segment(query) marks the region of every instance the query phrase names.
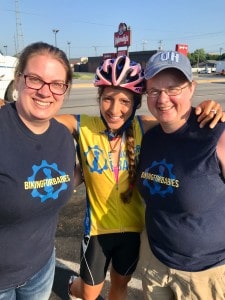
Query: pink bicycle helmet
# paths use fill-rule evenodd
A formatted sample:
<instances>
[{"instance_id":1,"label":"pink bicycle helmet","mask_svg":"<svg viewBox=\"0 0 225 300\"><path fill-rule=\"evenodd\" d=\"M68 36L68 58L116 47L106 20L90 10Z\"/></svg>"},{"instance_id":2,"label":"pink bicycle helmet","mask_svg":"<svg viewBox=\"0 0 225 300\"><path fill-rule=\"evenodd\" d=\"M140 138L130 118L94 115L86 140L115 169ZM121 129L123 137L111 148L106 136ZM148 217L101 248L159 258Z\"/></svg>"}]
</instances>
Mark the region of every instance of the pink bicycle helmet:
<instances>
[{"instance_id":1,"label":"pink bicycle helmet","mask_svg":"<svg viewBox=\"0 0 225 300\"><path fill-rule=\"evenodd\" d=\"M142 69L140 64L130 60L128 56L120 56L114 59L107 59L97 68L95 76L94 85L95 87L102 86L116 86L128 89L138 94L142 94L144 92L145 86L144 73Z\"/></svg>"}]
</instances>

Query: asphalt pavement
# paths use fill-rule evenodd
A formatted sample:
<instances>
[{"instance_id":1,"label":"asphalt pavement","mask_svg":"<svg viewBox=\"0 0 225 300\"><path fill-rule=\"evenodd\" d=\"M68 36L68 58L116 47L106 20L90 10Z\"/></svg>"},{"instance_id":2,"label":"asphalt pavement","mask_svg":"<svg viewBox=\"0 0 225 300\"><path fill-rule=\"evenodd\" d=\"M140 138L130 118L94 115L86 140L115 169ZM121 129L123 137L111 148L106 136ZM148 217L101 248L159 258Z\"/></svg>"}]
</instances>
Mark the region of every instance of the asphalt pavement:
<instances>
[{"instance_id":1,"label":"asphalt pavement","mask_svg":"<svg viewBox=\"0 0 225 300\"><path fill-rule=\"evenodd\" d=\"M69 299L67 291L69 277L74 274L77 275L79 271L80 244L82 239L83 229L83 222L86 203L85 200L85 187L83 183L77 188L72 197L60 213L55 242L56 248L56 259L57 257L54 283L50 300L67 300ZM127 300L139 300L143 299L142 295L141 282L140 277L136 272L129 284ZM75 79L72 88L93 87L93 80L79 80ZM108 288L109 290L109 272L107 275L106 280L101 295L97 300L102 300L106 299Z\"/></svg>"},{"instance_id":2,"label":"asphalt pavement","mask_svg":"<svg viewBox=\"0 0 225 300\"><path fill-rule=\"evenodd\" d=\"M56 257L57 257L54 283L50 300L69 300L67 289L69 277L74 274L77 275L79 270L80 242L82 238L83 230L83 222L86 202L85 201L85 188L83 183L75 191L71 199L61 211L60 213L55 242L56 248ZM129 284L128 293L128 300L142 300L141 282L140 277L136 272ZM101 295L98 300L106 299L107 292L109 287L109 274L107 274L106 281Z\"/></svg>"},{"instance_id":3,"label":"asphalt pavement","mask_svg":"<svg viewBox=\"0 0 225 300\"><path fill-rule=\"evenodd\" d=\"M82 238L83 228L83 221L85 209L85 188L83 184L77 188L72 197L65 207L61 210L57 230L55 243L57 260L55 276L53 288L50 300L67 300L69 299L67 291L68 279L73 274L78 274L79 268L80 243ZM128 295L128 300L139 300L143 299L142 294L140 275L136 272L129 284ZM216 76L206 76L208 75L195 76L195 80L199 83L221 81L225 82L225 78ZM109 287L109 274L107 274L106 281L101 295L98 300L106 299L107 292ZM76 80L75 85L77 87L84 87L93 86L91 80L88 81Z\"/></svg>"}]
</instances>

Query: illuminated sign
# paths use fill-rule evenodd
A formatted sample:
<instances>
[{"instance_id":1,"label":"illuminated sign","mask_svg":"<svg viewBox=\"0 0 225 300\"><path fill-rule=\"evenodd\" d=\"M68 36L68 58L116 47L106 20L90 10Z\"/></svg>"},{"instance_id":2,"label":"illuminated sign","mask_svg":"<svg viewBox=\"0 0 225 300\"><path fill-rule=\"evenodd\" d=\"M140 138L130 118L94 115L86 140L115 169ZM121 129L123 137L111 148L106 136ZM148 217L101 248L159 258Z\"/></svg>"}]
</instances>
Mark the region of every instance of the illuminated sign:
<instances>
[{"instance_id":1,"label":"illuminated sign","mask_svg":"<svg viewBox=\"0 0 225 300\"><path fill-rule=\"evenodd\" d=\"M178 52L179 52L187 56L188 52L188 45L186 44L176 44L175 50Z\"/></svg>"},{"instance_id":2,"label":"illuminated sign","mask_svg":"<svg viewBox=\"0 0 225 300\"><path fill-rule=\"evenodd\" d=\"M130 46L131 42L131 33L130 29L127 29L127 25L124 23L120 23L118 28L118 32L115 32L114 35L114 47L117 47Z\"/></svg>"}]
</instances>

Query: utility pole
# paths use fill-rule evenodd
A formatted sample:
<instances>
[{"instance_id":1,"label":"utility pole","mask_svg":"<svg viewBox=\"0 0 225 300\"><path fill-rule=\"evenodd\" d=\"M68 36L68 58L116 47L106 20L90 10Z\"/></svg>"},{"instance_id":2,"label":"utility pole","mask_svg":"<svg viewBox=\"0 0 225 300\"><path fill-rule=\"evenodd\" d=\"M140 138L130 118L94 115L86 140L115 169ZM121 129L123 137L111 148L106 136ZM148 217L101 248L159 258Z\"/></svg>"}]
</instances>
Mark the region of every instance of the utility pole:
<instances>
[{"instance_id":1,"label":"utility pole","mask_svg":"<svg viewBox=\"0 0 225 300\"><path fill-rule=\"evenodd\" d=\"M159 45L158 49L159 51L163 50L162 44L162 40L159 40Z\"/></svg>"},{"instance_id":2,"label":"utility pole","mask_svg":"<svg viewBox=\"0 0 225 300\"><path fill-rule=\"evenodd\" d=\"M94 48L95 52L95 57L97 57L97 47L99 46L91 46Z\"/></svg>"},{"instance_id":3,"label":"utility pole","mask_svg":"<svg viewBox=\"0 0 225 300\"><path fill-rule=\"evenodd\" d=\"M143 40L142 43L143 47L143 51L145 51L145 45L149 42L145 40Z\"/></svg>"},{"instance_id":4,"label":"utility pole","mask_svg":"<svg viewBox=\"0 0 225 300\"><path fill-rule=\"evenodd\" d=\"M199 67L200 53L199 49L198 48L197 51L197 70Z\"/></svg>"}]
</instances>

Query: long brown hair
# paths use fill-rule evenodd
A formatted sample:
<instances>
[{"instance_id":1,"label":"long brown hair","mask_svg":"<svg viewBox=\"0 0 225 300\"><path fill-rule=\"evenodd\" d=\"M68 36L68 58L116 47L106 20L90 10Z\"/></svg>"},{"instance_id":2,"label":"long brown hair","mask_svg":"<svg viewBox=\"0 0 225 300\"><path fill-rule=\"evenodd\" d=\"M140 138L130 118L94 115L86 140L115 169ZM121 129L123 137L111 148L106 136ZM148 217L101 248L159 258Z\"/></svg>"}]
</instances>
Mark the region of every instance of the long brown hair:
<instances>
[{"instance_id":1,"label":"long brown hair","mask_svg":"<svg viewBox=\"0 0 225 300\"><path fill-rule=\"evenodd\" d=\"M136 170L137 164L135 156L135 143L134 132L133 123L132 121L130 125L125 131L125 142L126 152L128 159L128 178L129 182L127 190L121 193L120 196L123 202L128 204L131 200L135 183L136 181ZM142 96L143 95L134 93L134 97L135 109L140 107L141 105ZM100 86L98 89L98 101L101 101L100 100L105 88L105 86Z\"/></svg>"}]
</instances>

